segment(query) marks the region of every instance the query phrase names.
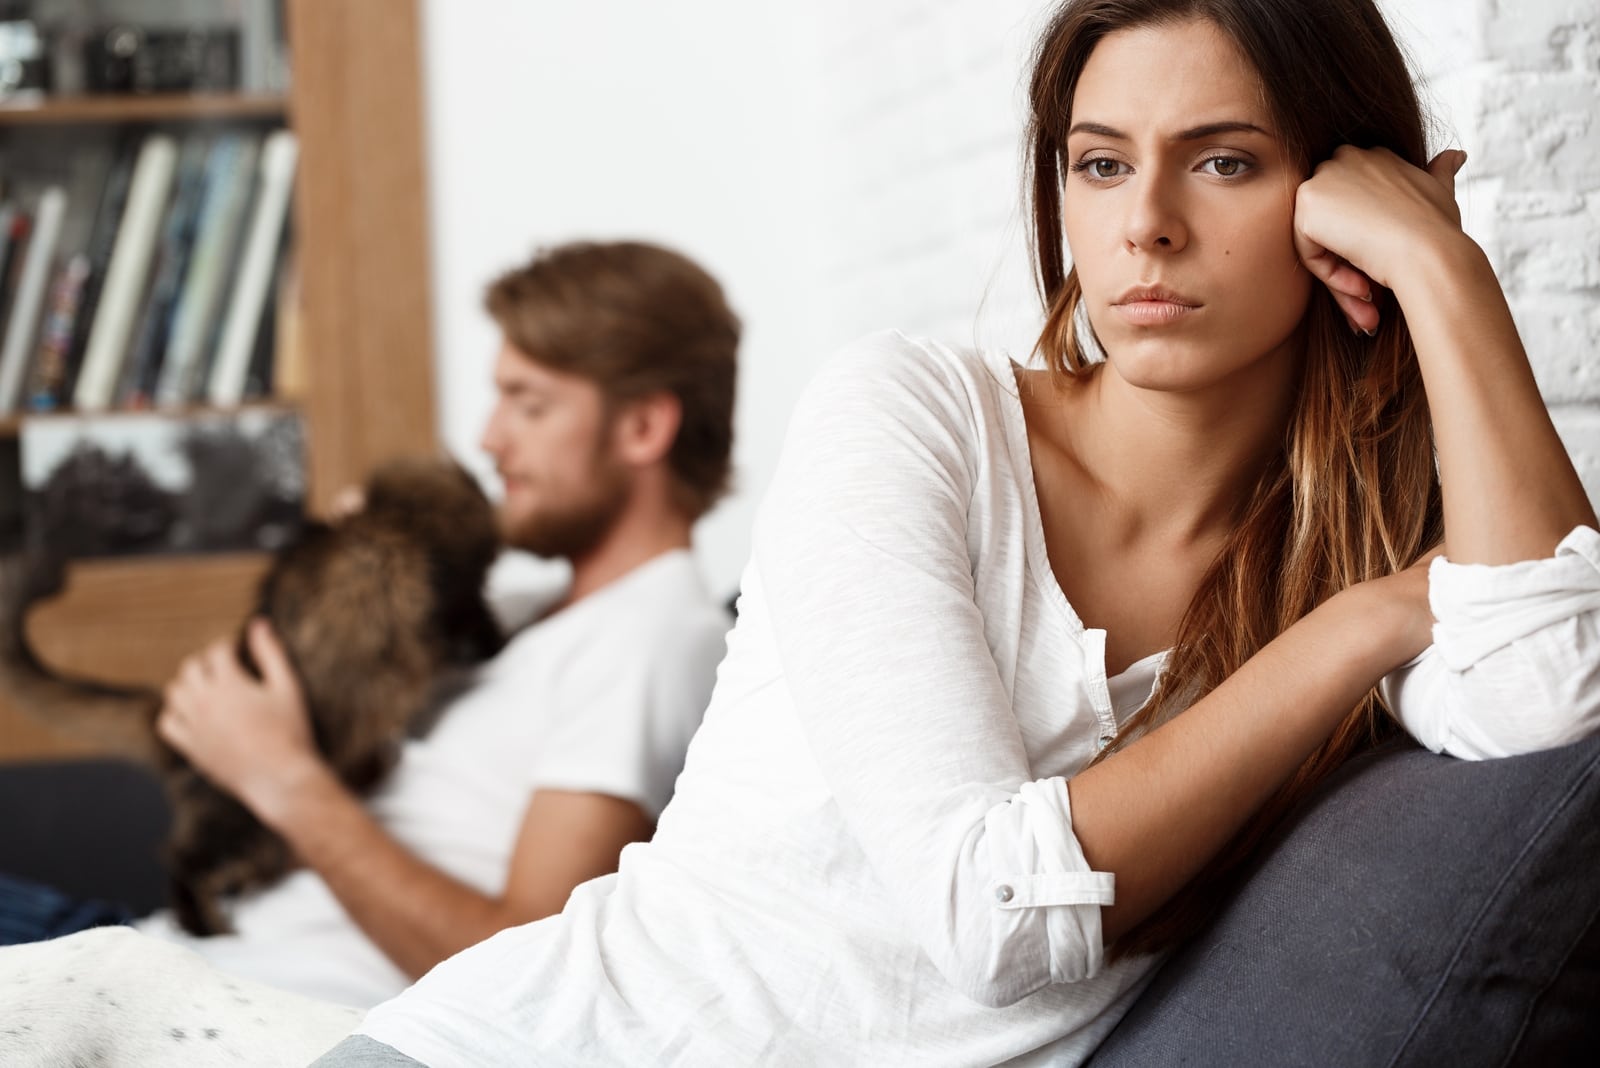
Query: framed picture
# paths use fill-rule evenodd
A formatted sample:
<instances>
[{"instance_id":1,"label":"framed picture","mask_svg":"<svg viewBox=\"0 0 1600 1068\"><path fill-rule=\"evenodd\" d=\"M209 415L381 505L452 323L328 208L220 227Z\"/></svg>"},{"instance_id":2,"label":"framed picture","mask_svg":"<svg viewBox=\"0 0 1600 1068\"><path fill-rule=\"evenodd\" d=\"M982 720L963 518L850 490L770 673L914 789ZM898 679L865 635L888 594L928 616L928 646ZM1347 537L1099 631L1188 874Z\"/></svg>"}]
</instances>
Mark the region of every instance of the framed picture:
<instances>
[{"instance_id":1,"label":"framed picture","mask_svg":"<svg viewBox=\"0 0 1600 1068\"><path fill-rule=\"evenodd\" d=\"M28 540L71 558L140 554L276 550L295 535L303 521L305 493L305 446L302 420L296 412L265 408L207 415L144 413L97 415L91 419L55 415L24 420L20 434L23 529Z\"/></svg>"}]
</instances>

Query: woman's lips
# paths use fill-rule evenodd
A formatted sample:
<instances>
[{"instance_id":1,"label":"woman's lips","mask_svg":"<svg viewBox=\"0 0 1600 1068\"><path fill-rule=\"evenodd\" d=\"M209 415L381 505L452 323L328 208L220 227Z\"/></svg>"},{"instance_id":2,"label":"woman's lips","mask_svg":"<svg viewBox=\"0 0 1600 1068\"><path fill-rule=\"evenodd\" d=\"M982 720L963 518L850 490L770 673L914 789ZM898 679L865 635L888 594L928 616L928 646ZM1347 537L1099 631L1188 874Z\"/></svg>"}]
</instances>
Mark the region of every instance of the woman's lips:
<instances>
[{"instance_id":1,"label":"woman's lips","mask_svg":"<svg viewBox=\"0 0 1600 1068\"><path fill-rule=\"evenodd\" d=\"M1141 299L1121 302L1113 305L1114 310L1129 323L1136 326L1160 326L1172 324L1199 310L1199 306L1159 299Z\"/></svg>"},{"instance_id":2,"label":"woman's lips","mask_svg":"<svg viewBox=\"0 0 1600 1068\"><path fill-rule=\"evenodd\" d=\"M1200 308L1201 304L1178 291L1157 283L1137 285L1126 290L1113 302L1113 306L1126 322L1136 326L1165 326L1179 321Z\"/></svg>"}]
</instances>

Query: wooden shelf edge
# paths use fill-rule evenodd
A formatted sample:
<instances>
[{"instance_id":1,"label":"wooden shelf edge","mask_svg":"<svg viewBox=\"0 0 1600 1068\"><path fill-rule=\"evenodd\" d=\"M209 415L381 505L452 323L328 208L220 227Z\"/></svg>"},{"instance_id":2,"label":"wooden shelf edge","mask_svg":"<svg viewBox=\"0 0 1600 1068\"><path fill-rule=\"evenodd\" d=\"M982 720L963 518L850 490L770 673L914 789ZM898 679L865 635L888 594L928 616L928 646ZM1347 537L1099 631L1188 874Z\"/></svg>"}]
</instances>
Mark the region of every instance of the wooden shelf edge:
<instances>
[{"instance_id":1,"label":"wooden shelf edge","mask_svg":"<svg viewBox=\"0 0 1600 1068\"><path fill-rule=\"evenodd\" d=\"M37 97L14 100L0 100L0 125L39 125L85 123L151 122L212 118L227 119L286 119L289 111L288 97L278 94L195 93L191 94L93 95L62 97Z\"/></svg>"}]
</instances>

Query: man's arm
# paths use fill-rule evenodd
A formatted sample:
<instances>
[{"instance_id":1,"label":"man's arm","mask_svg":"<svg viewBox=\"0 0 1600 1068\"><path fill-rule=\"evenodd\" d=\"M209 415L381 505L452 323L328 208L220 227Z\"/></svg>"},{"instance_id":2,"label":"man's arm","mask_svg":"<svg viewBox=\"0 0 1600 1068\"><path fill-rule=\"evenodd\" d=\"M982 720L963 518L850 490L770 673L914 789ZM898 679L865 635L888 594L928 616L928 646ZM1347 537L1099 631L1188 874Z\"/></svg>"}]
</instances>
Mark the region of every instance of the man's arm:
<instances>
[{"instance_id":1,"label":"man's arm","mask_svg":"<svg viewBox=\"0 0 1600 1068\"><path fill-rule=\"evenodd\" d=\"M296 679L269 626L257 620L248 637L264 678L258 683L239 666L229 643L220 642L186 662L169 689L157 729L218 787L232 794L291 845L300 859L319 874L360 929L407 974L419 977L436 963L502 929L558 912L577 883L614 870L623 845L649 837L654 826L638 804L600 793L538 790L528 803L513 851L506 884L499 896L486 895L428 864L392 838L338 779L316 751Z\"/></svg>"}]
</instances>

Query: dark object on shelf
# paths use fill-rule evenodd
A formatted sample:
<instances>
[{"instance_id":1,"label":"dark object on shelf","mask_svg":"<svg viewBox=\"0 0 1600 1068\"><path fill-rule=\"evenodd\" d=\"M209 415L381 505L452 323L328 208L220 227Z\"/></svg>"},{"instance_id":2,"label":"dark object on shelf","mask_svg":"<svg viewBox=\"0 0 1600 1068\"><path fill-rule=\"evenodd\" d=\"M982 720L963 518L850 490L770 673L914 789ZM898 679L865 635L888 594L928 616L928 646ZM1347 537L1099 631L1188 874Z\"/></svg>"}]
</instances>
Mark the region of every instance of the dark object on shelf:
<instances>
[{"instance_id":1,"label":"dark object on shelf","mask_svg":"<svg viewBox=\"0 0 1600 1068\"><path fill-rule=\"evenodd\" d=\"M55 469L47 483L30 496L30 510L41 519L35 525L40 543L71 557L145 552L159 547L178 515L178 499L152 479L136 457L128 453L112 453L92 443L82 442Z\"/></svg>"},{"instance_id":2,"label":"dark object on shelf","mask_svg":"<svg viewBox=\"0 0 1600 1068\"><path fill-rule=\"evenodd\" d=\"M19 5L0 6L0 98L50 89L50 66L47 45L34 22L27 18L25 9L15 10Z\"/></svg>"},{"instance_id":3,"label":"dark object on shelf","mask_svg":"<svg viewBox=\"0 0 1600 1068\"><path fill-rule=\"evenodd\" d=\"M84 63L87 89L100 93L144 93L235 90L239 87L239 30L229 27L177 28L165 29L117 23L90 34L85 43Z\"/></svg>"},{"instance_id":4,"label":"dark object on shelf","mask_svg":"<svg viewBox=\"0 0 1600 1068\"><path fill-rule=\"evenodd\" d=\"M88 420L30 420L23 423L20 437L25 461L24 520L28 542L72 558L182 552L274 551L293 541L301 528L305 493L304 424L297 412L262 410L182 416L159 413L120 414Z\"/></svg>"},{"instance_id":5,"label":"dark object on shelf","mask_svg":"<svg viewBox=\"0 0 1600 1068\"><path fill-rule=\"evenodd\" d=\"M271 621L301 684L316 741L334 772L353 792L368 793L392 770L407 734L422 733L434 719L433 690L452 669L474 665L497 652L503 640L482 593L487 572L499 549L493 508L471 477L453 462L416 460L385 465L367 484L365 508L333 524L313 523L280 554L261 582L257 613ZM162 698L157 691L62 677L42 663L28 645L24 625L28 607L61 588L60 562L39 554L0 554L0 692L15 708L64 732L115 739L159 767L174 818L166 853L173 905L180 924L197 935L226 930L223 898L275 882L294 867L292 853L283 841L156 739L153 726ZM247 670L257 671L241 634L238 658Z\"/></svg>"}]
</instances>

